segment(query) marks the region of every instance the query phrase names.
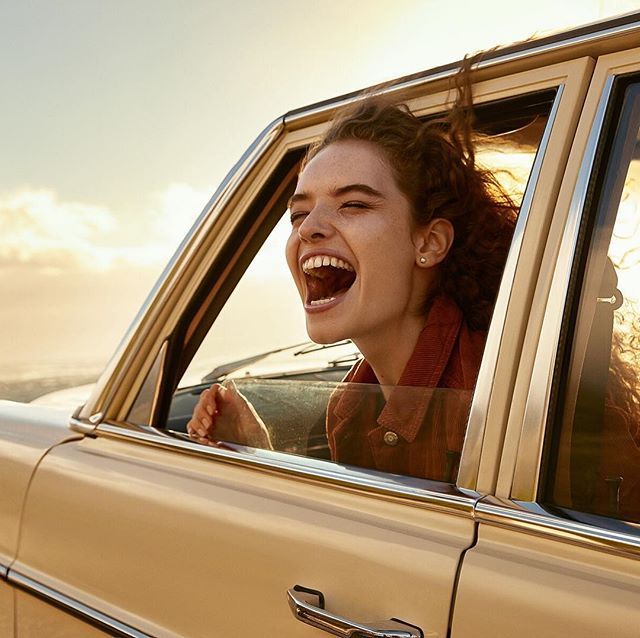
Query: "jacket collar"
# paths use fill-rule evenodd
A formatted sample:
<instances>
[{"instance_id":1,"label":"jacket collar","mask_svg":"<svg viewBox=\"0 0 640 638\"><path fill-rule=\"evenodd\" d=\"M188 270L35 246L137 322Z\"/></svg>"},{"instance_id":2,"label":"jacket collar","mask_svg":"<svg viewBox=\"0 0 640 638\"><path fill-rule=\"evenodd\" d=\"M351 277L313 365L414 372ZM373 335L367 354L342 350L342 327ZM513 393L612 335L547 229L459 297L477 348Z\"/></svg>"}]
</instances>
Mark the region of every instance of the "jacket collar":
<instances>
[{"instance_id":1,"label":"jacket collar","mask_svg":"<svg viewBox=\"0 0 640 638\"><path fill-rule=\"evenodd\" d=\"M445 371L458 337L462 323L462 312L454 301L448 297L441 295L434 299L427 316L425 325L419 336L414 350L401 376L398 385L393 387L389 397L377 419L379 426L396 433L408 442L412 442L416 437L422 425L431 400ZM340 393L340 397L333 409L335 415L341 423L336 425L336 429L353 417L369 394L355 387L351 390L346 385ZM344 379L345 384L378 384L374 371L364 358L354 366ZM408 390L406 386L424 388L420 391ZM426 387L433 391L424 391Z\"/></svg>"}]
</instances>

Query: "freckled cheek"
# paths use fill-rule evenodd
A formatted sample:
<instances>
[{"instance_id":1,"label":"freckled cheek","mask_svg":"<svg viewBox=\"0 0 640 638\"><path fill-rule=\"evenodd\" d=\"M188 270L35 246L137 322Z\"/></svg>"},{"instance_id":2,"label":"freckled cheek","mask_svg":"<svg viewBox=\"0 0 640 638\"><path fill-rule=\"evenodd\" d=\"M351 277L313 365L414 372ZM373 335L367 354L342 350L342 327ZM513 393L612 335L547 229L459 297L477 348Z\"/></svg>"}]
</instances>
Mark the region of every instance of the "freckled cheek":
<instances>
[{"instance_id":1,"label":"freckled cheek","mask_svg":"<svg viewBox=\"0 0 640 638\"><path fill-rule=\"evenodd\" d=\"M386 227L376 229L376 232L371 232L367 238L366 246L362 246L360 252L370 257L370 263L380 268L389 269L406 267L407 261L412 262L414 250L405 228L400 226L384 226Z\"/></svg>"},{"instance_id":2,"label":"freckled cheek","mask_svg":"<svg viewBox=\"0 0 640 638\"><path fill-rule=\"evenodd\" d=\"M367 256L362 263L362 271L366 280L371 282L377 287L401 287L405 281L409 279L413 270L414 258L413 252L406 244L398 242L386 242L380 241L375 250L369 250Z\"/></svg>"}]
</instances>

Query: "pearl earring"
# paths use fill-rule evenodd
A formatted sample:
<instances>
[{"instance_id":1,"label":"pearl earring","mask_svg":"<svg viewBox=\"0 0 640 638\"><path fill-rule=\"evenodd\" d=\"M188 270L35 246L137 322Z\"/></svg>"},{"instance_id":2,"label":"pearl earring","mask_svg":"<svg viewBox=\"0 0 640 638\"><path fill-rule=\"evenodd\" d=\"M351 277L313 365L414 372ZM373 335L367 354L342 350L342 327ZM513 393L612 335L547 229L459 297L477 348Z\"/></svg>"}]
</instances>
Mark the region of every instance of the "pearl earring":
<instances>
[{"instance_id":1,"label":"pearl earring","mask_svg":"<svg viewBox=\"0 0 640 638\"><path fill-rule=\"evenodd\" d=\"M425 262L427 261L426 258L423 256L421 256L419 260L421 264L427 263Z\"/></svg>"}]
</instances>

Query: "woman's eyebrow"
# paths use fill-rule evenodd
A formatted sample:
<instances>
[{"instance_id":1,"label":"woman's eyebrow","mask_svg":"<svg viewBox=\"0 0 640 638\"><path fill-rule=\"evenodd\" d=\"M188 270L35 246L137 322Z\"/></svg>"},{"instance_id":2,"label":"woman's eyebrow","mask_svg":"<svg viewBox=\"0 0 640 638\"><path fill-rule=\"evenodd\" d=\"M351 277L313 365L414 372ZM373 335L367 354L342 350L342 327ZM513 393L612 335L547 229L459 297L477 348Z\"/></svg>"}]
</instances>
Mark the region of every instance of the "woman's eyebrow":
<instances>
[{"instance_id":1,"label":"woman's eyebrow","mask_svg":"<svg viewBox=\"0 0 640 638\"><path fill-rule=\"evenodd\" d=\"M292 205L298 201L305 201L310 199L310 197L307 193L301 192L300 193L296 193L290 197L287 204L287 208L290 209Z\"/></svg>"},{"instance_id":2,"label":"woman's eyebrow","mask_svg":"<svg viewBox=\"0 0 640 638\"><path fill-rule=\"evenodd\" d=\"M364 183L354 183L332 189L331 195L335 197L354 192L359 192L366 195L379 198L385 198L384 194L376 189ZM299 201L307 201L311 199L311 197L306 191L293 194L288 201L287 208L291 208L292 205Z\"/></svg>"},{"instance_id":3,"label":"woman's eyebrow","mask_svg":"<svg viewBox=\"0 0 640 638\"><path fill-rule=\"evenodd\" d=\"M383 193L366 184L360 183L355 183L353 184L349 184L335 189L331 192L335 196L339 196L344 195L351 192L358 192L375 197L381 198L385 197Z\"/></svg>"}]
</instances>

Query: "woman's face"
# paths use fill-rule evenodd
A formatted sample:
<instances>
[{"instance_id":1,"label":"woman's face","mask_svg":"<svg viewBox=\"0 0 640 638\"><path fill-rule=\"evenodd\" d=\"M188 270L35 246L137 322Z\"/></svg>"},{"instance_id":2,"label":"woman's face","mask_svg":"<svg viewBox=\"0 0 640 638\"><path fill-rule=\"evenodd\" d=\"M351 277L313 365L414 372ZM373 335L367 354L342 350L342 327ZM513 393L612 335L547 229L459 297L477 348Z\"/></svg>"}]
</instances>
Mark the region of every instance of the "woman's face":
<instances>
[{"instance_id":1,"label":"woman's face","mask_svg":"<svg viewBox=\"0 0 640 638\"><path fill-rule=\"evenodd\" d=\"M393 340L409 318L415 320L426 293L424 276L416 265L416 248L410 203L397 186L392 171L380 149L371 142L348 140L331 144L316 155L300 174L295 192L290 201L292 229L286 248L287 261L303 302L309 337L319 343L329 343L348 338L364 343L368 340Z\"/></svg>"}]
</instances>

